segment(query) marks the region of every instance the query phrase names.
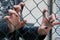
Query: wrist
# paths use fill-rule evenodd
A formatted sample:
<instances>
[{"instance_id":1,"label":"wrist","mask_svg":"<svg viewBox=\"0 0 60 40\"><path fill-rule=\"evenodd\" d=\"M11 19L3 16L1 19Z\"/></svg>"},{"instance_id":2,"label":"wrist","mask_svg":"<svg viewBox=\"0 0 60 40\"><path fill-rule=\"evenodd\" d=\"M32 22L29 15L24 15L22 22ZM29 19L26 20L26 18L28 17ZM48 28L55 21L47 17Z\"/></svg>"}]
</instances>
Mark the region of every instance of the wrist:
<instances>
[{"instance_id":1,"label":"wrist","mask_svg":"<svg viewBox=\"0 0 60 40\"><path fill-rule=\"evenodd\" d=\"M49 27L53 27L54 26L50 23L46 23L48 24L43 24L43 26L47 27L45 28Z\"/></svg>"},{"instance_id":2,"label":"wrist","mask_svg":"<svg viewBox=\"0 0 60 40\"><path fill-rule=\"evenodd\" d=\"M45 27L47 26L40 26L42 27L38 28L38 34L41 35L47 35L47 33Z\"/></svg>"},{"instance_id":3,"label":"wrist","mask_svg":"<svg viewBox=\"0 0 60 40\"><path fill-rule=\"evenodd\" d=\"M16 29L17 30L23 27L24 26L20 21L18 24L17 22Z\"/></svg>"},{"instance_id":4,"label":"wrist","mask_svg":"<svg viewBox=\"0 0 60 40\"><path fill-rule=\"evenodd\" d=\"M45 29L52 28L52 25L47 25L43 24L40 29Z\"/></svg>"},{"instance_id":5,"label":"wrist","mask_svg":"<svg viewBox=\"0 0 60 40\"><path fill-rule=\"evenodd\" d=\"M21 28L21 23L19 23L21 22L17 23L16 27L16 31L17 30Z\"/></svg>"},{"instance_id":6,"label":"wrist","mask_svg":"<svg viewBox=\"0 0 60 40\"><path fill-rule=\"evenodd\" d=\"M50 26L43 25L38 29L38 33L42 35L47 35L47 33L53 28L49 25Z\"/></svg>"},{"instance_id":7,"label":"wrist","mask_svg":"<svg viewBox=\"0 0 60 40\"><path fill-rule=\"evenodd\" d=\"M10 33L14 31L14 26L12 25L8 25L9 27L9 33Z\"/></svg>"}]
</instances>

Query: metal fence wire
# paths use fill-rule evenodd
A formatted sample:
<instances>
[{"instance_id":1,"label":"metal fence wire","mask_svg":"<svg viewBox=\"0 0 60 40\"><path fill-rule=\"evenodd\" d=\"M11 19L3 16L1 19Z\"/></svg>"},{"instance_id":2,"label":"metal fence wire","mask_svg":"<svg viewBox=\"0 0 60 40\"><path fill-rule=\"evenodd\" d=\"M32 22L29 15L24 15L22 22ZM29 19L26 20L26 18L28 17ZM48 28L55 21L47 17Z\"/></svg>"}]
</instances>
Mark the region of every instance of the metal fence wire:
<instances>
[{"instance_id":1,"label":"metal fence wire","mask_svg":"<svg viewBox=\"0 0 60 40\"><path fill-rule=\"evenodd\" d=\"M49 10L48 15L51 15L53 13L57 14L58 17L56 21L60 21L60 16L59 16L60 14L59 13L60 13L60 0L23 0L24 3L25 3L25 5L21 13L22 16L21 16L21 20L23 20L24 19L27 20L27 24L25 26L27 26L27 27L34 27L34 26L39 26L40 27L42 23L41 22L42 22L42 13L44 9L48 9ZM7 12L8 9L12 9L13 8L13 5L18 4L18 2L17 1L19 1L19 0L5 0L3 1L3 0L0 0L0 24L5 23L5 20L3 19L4 16L8 15ZM45 40L60 40L60 33L59 33L60 31L59 30L60 30L60 25L56 25L55 27L52 28L52 30L49 32L48 37ZM2 40L11 40L12 37L14 36L10 35L8 39L8 35L9 33L8 33L7 34L3 32L5 35L4 35L5 37ZM26 32L23 35L21 35L22 37L20 37L14 40L18 40L19 39L19 40L24 40L23 35L25 35L26 34ZM19 31L16 31L16 33L14 35L15 38L19 36L17 36L18 35ZM39 40L37 39L37 36L35 40ZM20 0L21 2L22 0ZM3 30L4 28L2 28ZM38 36L38 35L35 35ZM58 26L56 27L56 26ZM50 37L48 38L48 37ZM2 11L3 10L3 11ZM6 13L6 14L5 14ZM1 25L0 25L1 26ZM30 29L31 30L31 29ZM29 31L29 30L28 30ZM33 33L33 32L32 32ZM2 34L3 35L3 34ZM3 37L3 36L2 36ZM16 37L15 36L16 36ZM0 39L1 39L1 38Z\"/></svg>"}]
</instances>

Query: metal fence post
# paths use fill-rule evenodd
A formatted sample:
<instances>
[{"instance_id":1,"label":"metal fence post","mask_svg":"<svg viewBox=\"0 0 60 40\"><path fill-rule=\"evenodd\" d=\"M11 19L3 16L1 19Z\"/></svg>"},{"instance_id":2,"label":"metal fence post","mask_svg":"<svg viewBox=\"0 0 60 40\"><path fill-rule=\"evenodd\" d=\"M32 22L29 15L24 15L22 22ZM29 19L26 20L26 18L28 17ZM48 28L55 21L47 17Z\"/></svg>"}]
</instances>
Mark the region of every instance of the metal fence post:
<instances>
[{"instance_id":1,"label":"metal fence post","mask_svg":"<svg viewBox=\"0 0 60 40\"><path fill-rule=\"evenodd\" d=\"M49 0L49 8L48 6L49 11L49 15L53 14L52 13L53 7L53 0ZM49 40L52 40L52 28L49 33Z\"/></svg>"}]
</instances>

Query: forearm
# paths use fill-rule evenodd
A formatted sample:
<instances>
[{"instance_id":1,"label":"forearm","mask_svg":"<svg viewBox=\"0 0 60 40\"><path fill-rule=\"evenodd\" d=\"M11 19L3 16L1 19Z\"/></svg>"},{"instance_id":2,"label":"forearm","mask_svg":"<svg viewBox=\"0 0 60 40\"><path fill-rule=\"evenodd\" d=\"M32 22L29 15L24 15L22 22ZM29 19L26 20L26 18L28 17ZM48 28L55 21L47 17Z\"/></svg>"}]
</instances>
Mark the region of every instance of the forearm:
<instances>
[{"instance_id":1,"label":"forearm","mask_svg":"<svg viewBox=\"0 0 60 40\"><path fill-rule=\"evenodd\" d=\"M39 28L38 30L38 34L45 35L49 34L47 33L53 28L49 25L46 29L46 27L44 28ZM43 27L42 25L41 27Z\"/></svg>"}]
</instances>

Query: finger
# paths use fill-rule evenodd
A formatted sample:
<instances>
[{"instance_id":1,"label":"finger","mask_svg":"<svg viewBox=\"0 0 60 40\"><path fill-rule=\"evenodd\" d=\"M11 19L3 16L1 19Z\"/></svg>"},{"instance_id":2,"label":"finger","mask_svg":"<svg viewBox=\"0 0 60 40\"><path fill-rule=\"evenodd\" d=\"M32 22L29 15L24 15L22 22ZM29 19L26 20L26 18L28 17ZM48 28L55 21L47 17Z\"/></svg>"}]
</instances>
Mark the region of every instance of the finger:
<instances>
[{"instance_id":1,"label":"finger","mask_svg":"<svg viewBox=\"0 0 60 40\"><path fill-rule=\"evenodd\" d=\"M60 23L60 22L54 22L51 24L55 25L59 25Z\"/></svg>"},{"instance_id":2,"label":"finger","mask_svg":"<svg viewBox=\"0 0 60 40\"><path fill-rule=\"evenodd\" d=\"M47 10L45 8L43 11L43 22L44 20L48 21L47 17L46 19L46 14Z\"/></svg>"},{"instance_id":3,"label":"finger","mask_svg":"<svg viewBox=\"0 0 60 40\"><path fill-rule=\"evenodd\" d=\"M43 17L46 17L46 14L47 10L45 8L43 11Z\"/></svg>"},{"instance_id":4,"label":"finger","mask_svg":"<svg viewBox=\"0 0 60 40\"><path fill-rule=\"evenodd\" d=\"M24 20L21 22L21 26L24 26L25 25L27 21L25 20Z\"/></svg>"},{"instance_id":5,"label":"finger","mask_svg":"<svg viewBox=\"0 0 60 40\"><path fill-rule=\"evenodd\" d=\"M12 16L14 13L15 16L19 16L18 15L16 12L16 11L9 9L11 10L8 10L9 15Z\"/></svg>"},{"instance_id":6,"label":"finger","mask_svg":"<svg viewBox=\"0 0 60 40\"><path fill-rule=\"evenodd\" d=\"M55 21L56 19L56 14L53 14L49 16L48 20L51 22Z\"/></svg>"},{"instance_id":7,"label":"finger","mask_svg":"<svg viewBox=\"0 0 60 40\"><path fill-rule=\"evenodd\" d=\"M52 16L50 15L48 18L49 21L52 20Z\"/></svg>"},{"instance_id":8,"label":"finger","mask_svg":"<svg viewBox=\"0 0 60 40\"><path fill-rule=\"evenodd\" d=\"M55 20L56 20L56 14L52 14L52 19Z\"/></svg>"},{"instance_id":9,"label":"finger","mask_svg":"<svg viewBox=\"0 0 60 40\"><path fill-rule=\"evenodd\" d=\"M21 1L18 5L22 6L20 7L22 8L26 5L22 2Z\"/></svg>"},{"instance_id":10,"label":"finger","mask_svg":"<svg viewBox=\"0 0 60 40\"><path fill-rule=\"evenodd\" d=\"M16 14L20 15L21 8L22 7L18 5L14 5L14 10L18 13Z\"/></svg>"},{"instance_id":11,"label":"finger","mask_svg":"<svg viewBox=\"0 0 60 40\"><path fill-rule=\"evenodd\" d=\"M18 25L16 29L18 29L22 27L26 24L26 22L28 21L24 20L19 24L18 23L19 27Z\"/></svg>"},{"instance_id":12,"label":"finger","mask_svg":"<svg viewBox=\"0 0 60 40\"><path fill-rule=\"evenodd\" d=\"M4 19L8 22L6 23L11 23L10 18L10 16L5 16Z\"/></svg>"},{"instance_id":13,"label":"finger","mask_svg":"<svg viewBox=\"0 0 60 40\"><path fill-rule=\"evenodd\" d=\"M14 9L16 12L20 12L21 8L21 6L19 5L14 5Z\"/></svg>"},{"instance_id":14,"label":"finger","mask_svg":"<svg viewBox=\"0 0 60 40\"><path fill-rule=\"evenodd\" d=\"M8 20L10 16L5 16L4 19L7 20Z\"/></svg>"},{"instance_id":15,"label":"finger","mask_svg":"<svg viewBox=\"0 0 60 40\"><path fill-rule=\"evenodd\" d=\"M9 21L10 16L5 16L4 18L8 24L9 28L9 29L12 33L14 30L14 28L10 20Z\"/></svg>"},{"instance_id":16,"label":"finger","mask_svg":"<svg viewBox=\"0 0 60 40\"><path fill-rule=\"evenodd\" d=\"M50 23L52 23L56 20L51 19L53 20L50 20Z\"/></svg>"}]
</instances>

